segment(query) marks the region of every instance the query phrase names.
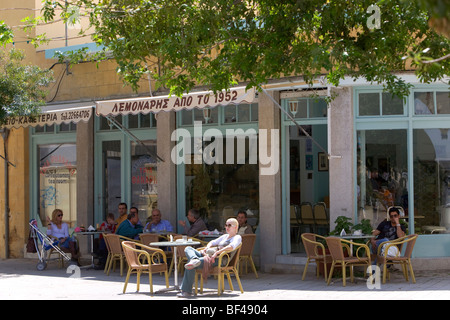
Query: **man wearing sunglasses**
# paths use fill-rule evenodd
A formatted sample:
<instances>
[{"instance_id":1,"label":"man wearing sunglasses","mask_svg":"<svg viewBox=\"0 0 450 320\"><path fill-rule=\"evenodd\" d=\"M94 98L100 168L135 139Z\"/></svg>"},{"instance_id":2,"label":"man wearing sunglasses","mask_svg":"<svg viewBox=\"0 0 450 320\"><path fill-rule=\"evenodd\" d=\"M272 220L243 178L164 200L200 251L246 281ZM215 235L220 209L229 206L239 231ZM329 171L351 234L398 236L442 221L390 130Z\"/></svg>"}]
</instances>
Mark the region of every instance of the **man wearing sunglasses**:
<instances>
[{"instance_id":1,"label":"man wearing sunglasses","mask_svg":"<svg viewBox=\"0 0 450 320\"><path fill-rule=\"evenodd\" d=\"M381 243L388 241L397 239L406 235L406 229L405 225L401 225L399 220L400 218L400 213L399 209L395 207L391 207L388 212L390 219L384 221L380 223L376 229L372 234L377 237L371 239L373 253L377 253L378 247Z\"/></svg>"}]
</instances>

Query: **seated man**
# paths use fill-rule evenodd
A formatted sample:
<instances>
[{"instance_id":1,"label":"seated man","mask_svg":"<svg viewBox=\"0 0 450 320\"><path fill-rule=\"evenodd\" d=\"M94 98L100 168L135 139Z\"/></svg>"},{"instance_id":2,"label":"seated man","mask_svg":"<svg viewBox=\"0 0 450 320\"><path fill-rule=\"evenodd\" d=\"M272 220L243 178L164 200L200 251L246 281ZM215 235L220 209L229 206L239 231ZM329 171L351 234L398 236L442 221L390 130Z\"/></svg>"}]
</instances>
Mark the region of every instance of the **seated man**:
<instances>
[{"instance_id":1,"label":"seated man","mask_svg":"<svg viewBox=\"0 0 450 320\"><path fill-rule=\"evenodd\" d=\"M244 211L239 211L237 215L237 220L239 223L239 227L238 234L242 235L245 234L253 234L253 232L252 228L247 222L247 213Z\"/></svg>"},{"instance_id":2,"label":"seated man","mask_svg":"<svg viewBox=\"0 0 450 320\"><path fill-rule=\"evenodd\" d=\"M371 239L372 249L372 253L377 254L379 245L384 242L397 239L406 235L406 227L400 224L399 220L400 216L400 212L398 208L393 207L389 209L389 214L390 220L386 220L380 223L377 228L372 234L377 237ZM375 264L376 260L372 263Z\"/></svg>"},{"instance_id":3,"label":"seated man","mask_svg":"<svg viewBox=\"0 0 450 320\"><path fill-rule=\"evenodd\" d=\"M143 227L139 222L139 217L137 212L133 211L130 208L130 213L127 218L127 220L123 221L116 230L116 234L124 236L133 239L138 239L139 237L139 233L143 233Z\"/></svg>"},{"instance_id":4,"label":"seated man","mask_svg":"<svg viewBox=\"0 0 450 320\"><path fill-rule=\"evenodd\" d=\"M152 232L162 232L160 231L174 232L174 230L172 226L168 220L162 220L161 217L161 211L158 209L153 209L151 219L152 217L151 221L146 224L145 229L149 230Z\"/></svg>"},{"instance_id":5,"label":"seated man","mask_svg":"<svg viewBox=\"0 0 450 320\"><path fill-rule=\"evenodd\" d=\"M182 234L186 234L191 237L197 235L200 231L207 230L207 227L202 218L201 220L200 213L195 209L190 209L188 212L187 218L190 224L189 228L186 223L186 221L179 221L179 223L184 229L184 233Z\"/></svg>"}]
</instances>

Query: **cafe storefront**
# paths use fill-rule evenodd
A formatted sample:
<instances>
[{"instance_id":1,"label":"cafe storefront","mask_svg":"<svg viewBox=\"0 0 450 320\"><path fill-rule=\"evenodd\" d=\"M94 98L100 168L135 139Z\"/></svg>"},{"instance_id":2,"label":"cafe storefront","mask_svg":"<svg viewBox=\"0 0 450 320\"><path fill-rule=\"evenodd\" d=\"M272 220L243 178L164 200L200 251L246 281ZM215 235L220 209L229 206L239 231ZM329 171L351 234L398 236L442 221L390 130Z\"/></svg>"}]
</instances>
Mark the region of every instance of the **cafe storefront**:
<instances>
[{"instance_id":1,"label":"cafe storefront","mask_svg":"<svg viewBox=\"0 0 450 320\"><path fill-rule=\"evenodd\" d=\"M355 175L357 177L354 191L357 196L355 206L356 220L369 219L374 227L386 217L386 209L391 206L402 206L405 210L405 216L402 220L407 226L409 234L419 234L413 256L418 257L450 257L450 188L450 142L449 138L450 128L450 100L448 87L437 85L416 85L404 101L382 92L381 88L371 87L360 87L354 89L355 154L356 158Z\"/></svg>"},{"instance_id":2,"label":"cafe storefront","mask_svg":"<svg viewBox=\"0 0 450 320\"><path fill-rule=\"evenodd\" d=\"M388 97L380 88L372 86L355 86L344 88L328 106L323 96L329 93L321 87L312 95L301 87L293 89L287 84L258 94L241 88L207 98L205 92L196 92L180 98L167 96L99 101L95 105L79 104L70 107L71 112L89 110L87 117L74 118L49 116L41 123L16 122L15 127L30 126L30 218L38 218L42 223L55 207L62 208L70 227L94 225L103 221L107 213L117 214L118 203L123 202L138 208L141 221L145 221L157 206L176 229L190 207L198 208L211 229L221 230L226 219L241 210L246 211L251 225L259 237L255 256L260 255L260 264L271 266L278 257L302 251L290 225L290 209L293 204L305 202L327 202L331 229L336 216L349 215L356 222L368 218L374 226L385 216L385 206L391 204L403 206L408 215L409 233L420 233L414 253L416 257L448 257L447 201L449 145L446 133L449 129L448 89L437 86L416 86L404 102ZM262 169L274 163L260 161L262 154L279 164L272 174L264 174ZM45 106L44 112L54 112L59 106ZM321 153L329 160L320 162ZM278 148L278 154L271 153L272 148ZM296 126L287 114L296 119ZM306 134L297 128L300 123Z\"/></svg>"},{"instance_id":3,"label":"cafe storefront","mask_svg":"<svg viewBox=\"0 0 450 320\"><path fill-rule=\"evenodd\" d=\"M145 221L150 215L153 208L159 207L161 178L163 184L176 185L175 192L177 193L175 211L163 212L163 216L176 226L178 221L185 218L187 211L193 207L198 208L210 228L222 231L224 211L229 216L236 215L238 209L251 209L256 216L258 212L258 164L238 164L245 169L233 168L234 162L227 164L221 161L206 163L203 160L203 146L206 152L220 153L227 148L221 145L208 151L208 144L212 143L203 138L206 131L213 128L220 131L220 124L228 122L236 124L235 117L240 116L238 123L251 124L251 110L256 113L256 105L247 103L254 101L254 90L246 92L245 88L239 88L212 96L207 92L195 93L181 97L157 97L97 102L96 113L100 129L96 133L96 177L101 171L101 179L96 179L96 194L102 194L96 212L100 213L115 212L119 202L126 201L129 205L138 207L141 220ZM156 139L160 115L170 111L176 111L175 119L172 125L174 130L163 133L166 139L169 137L172 143L172 149L161 152L158 147L162 144L163 139ZM174 181L168 181L159 174L162 166L176 167L176 177ZM230 200L238 197L237 190L246 190L246 183L251 183L253 189L236 202L233 210ZM233 176L248 170L247 176L241 173L241 187L231 186ZM177 145L187 145L175 156ZM187 132L190 136L177 137L177 133ZM149 126L145 127L142 120L148 117ZM236 110L234 115L230 115L230 109ZM130 126L130 119L138 125ZM253 127L257 127L257 117L254 121ZM194 125L201 127L194 130ZM248 154L249 143L245 152Z\"/></svg>"}]
</instances>

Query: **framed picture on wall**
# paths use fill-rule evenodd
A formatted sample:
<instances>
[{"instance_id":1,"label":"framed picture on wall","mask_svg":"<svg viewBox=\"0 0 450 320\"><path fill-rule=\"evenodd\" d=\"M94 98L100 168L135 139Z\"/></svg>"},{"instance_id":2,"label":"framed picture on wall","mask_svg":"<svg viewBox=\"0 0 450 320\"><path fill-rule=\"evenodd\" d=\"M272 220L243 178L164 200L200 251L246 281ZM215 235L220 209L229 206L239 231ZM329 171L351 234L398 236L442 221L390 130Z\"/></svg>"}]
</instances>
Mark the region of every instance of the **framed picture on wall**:
<instances>
[{"instance_id":1,"label":"framed picture on wall","mask_svg":"<svg viewBox=\"0 0 450 320\"><path fill-rule=\"evenodd\" d=\"M327 154L324 152L319 152L318 155L318 171L328 171L329 167L329 164Z\"/></svg>"}]
</instances>

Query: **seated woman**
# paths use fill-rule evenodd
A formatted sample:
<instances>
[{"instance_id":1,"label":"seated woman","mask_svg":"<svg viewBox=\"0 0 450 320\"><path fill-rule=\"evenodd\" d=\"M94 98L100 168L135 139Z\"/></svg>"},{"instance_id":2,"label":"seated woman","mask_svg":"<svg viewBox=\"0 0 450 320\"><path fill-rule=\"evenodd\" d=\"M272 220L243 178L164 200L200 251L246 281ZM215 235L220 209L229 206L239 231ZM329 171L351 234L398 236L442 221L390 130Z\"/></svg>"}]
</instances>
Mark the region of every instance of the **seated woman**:
<instances>
[{"instance_id":1,"label":"seated woman","mask_svg":"<svg viewBox=\"0 0 450 320\"><path fill-rule=\"evenodd\" d=\"M64 251L70 252L72 256L72 260L78 264L78 251L75 240L69 236L69 229L67 223L62 222L63 212L61 209L55 209L52 213L52 217L51 221L47 216L47 235L54 238L58 239L59 243L58 244L60 248Z\"/></svg>"},{"instance_id":2,"label":"seated woman","mask_svg":"<svg viewBox=\"0 0 450 320\"><path fill-rule=\"evenodd\" d=\"M185 252L188 262L185 266L185 271L181 287L181 293L178 294L179 297L188 297L192 295L192 290L195 274L197 268L202 268L204 263L208 263L205 260L212 262L212 266L218 266L218 259L216 259L223 251L231 251L238 247L241 244L242 240L241 236L237 234L239 226L238 221L234 218L229 218L226 223L226 231L227 233L218 238L213 240L208 243L205 249L199 251L191 247L186 247ZM214 253L207 257L207 253L209 249L217 245L217 249Z\"/></svg>"}]
</instances>

